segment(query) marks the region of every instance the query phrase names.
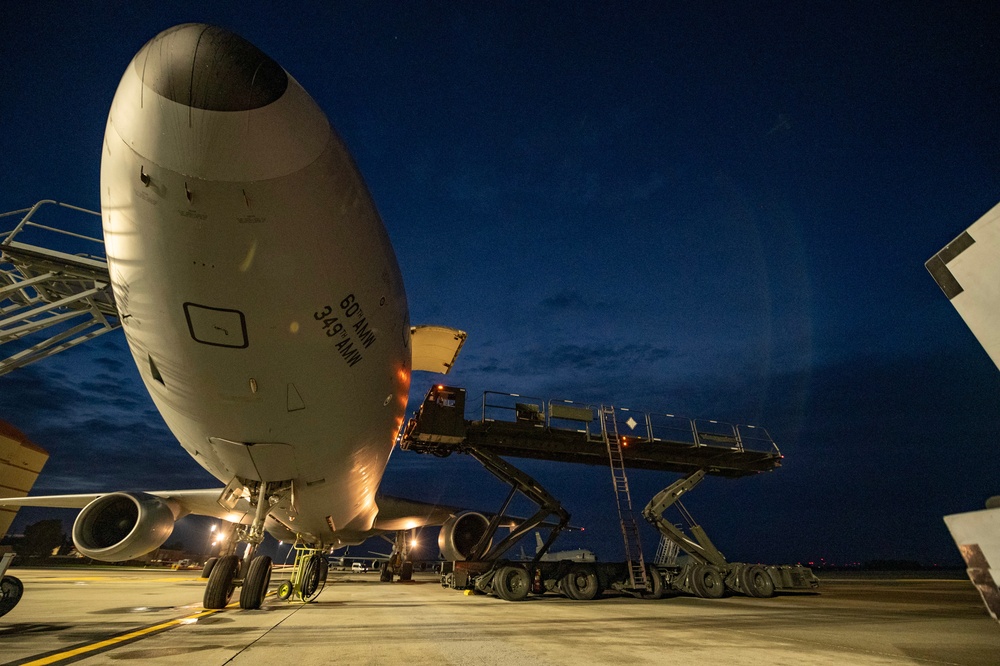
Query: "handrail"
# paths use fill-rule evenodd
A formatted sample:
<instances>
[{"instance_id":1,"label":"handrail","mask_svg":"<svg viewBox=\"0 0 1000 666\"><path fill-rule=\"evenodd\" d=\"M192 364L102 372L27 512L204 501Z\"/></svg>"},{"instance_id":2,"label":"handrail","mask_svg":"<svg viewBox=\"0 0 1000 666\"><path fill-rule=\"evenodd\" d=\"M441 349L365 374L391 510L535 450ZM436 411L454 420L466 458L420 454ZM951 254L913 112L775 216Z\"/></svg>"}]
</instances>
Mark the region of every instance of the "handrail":
<instances>
[{"instance_id":1,"label":"handrail","mask_svg":"<svg viewBox=\"0 0 1000 666\"><path fill-rule=\"evenodd\" d=\"M616 418L629 442L654 443L664 441L679 442L688 441L692 447L725 446L741 452L748 451L772 451L780 456L780 451L769 432L764 427L704 419L691 419L667 413L647 412L615 406ZM488 417L488 409L515 413L509 421L527 420L519 411L518 406L530 405L538 408L537 420L531 419L535 425L558 429L570 429L556 423L577 421L575 418L552 416L552 404L569 406L590 410L593 418L588 422L578 420L587 435L601 432L599 427L600 411L599 406L562 399L544 399L519 394L494 391L483 391L482 421L499 419ZM501 404L497 401L491 402L489 396L501 396L517 399L507 404ZM629 423L629 419L633 419L634 426Z\"/></svg>"},{"instance_id":2,"label":"handrail","mask_svg":"<svg viewBox=\"0 0 1000 666\"><path fill-rule=\"evenodd\" d=\"M9 246L15 236L22 232L27 227L39 228L44 230L93 242L103 245L103 239L93 237L49 226L32 221L34 215L43 205L52 205L89 214L100 217L102 213L77 206L49 199L37 202L29 208L0 213L0 218L27 212L16 226L10 231L0 233L0 246Z\"/></svg>"},{"instance_id":3,"label":"handrail","mask_svg":"<svg viewBox=\"0 0 1000 666\"><path fill-rule=\"evenodd\" d=\"M492 420L487 418L487 409L489 408L513 412L518 413L517 402L512 406L497 404L489 404L487 401L487 395L494 395L512 397L535 402L533 403L519 403L522 404L536 404L540 409L544 409L545 405L545 401L540 398L512 393L499 392L495 391L484 391L483 398L483 406L482 415L483 421ZM543 416L539 412L539 417Z\"/></svg>"}]
</instances>

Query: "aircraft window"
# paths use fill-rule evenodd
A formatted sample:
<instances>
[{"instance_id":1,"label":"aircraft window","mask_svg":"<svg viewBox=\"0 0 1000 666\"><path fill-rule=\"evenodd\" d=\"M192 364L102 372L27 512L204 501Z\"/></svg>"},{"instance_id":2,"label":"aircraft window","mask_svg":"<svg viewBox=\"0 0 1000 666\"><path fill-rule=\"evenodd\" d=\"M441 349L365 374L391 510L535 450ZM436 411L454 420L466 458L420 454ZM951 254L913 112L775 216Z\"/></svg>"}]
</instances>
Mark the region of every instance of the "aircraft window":
<instances>
[{"instance_id":1,"label":"aircraft window","mask_svg":"<svg viewBox=\"0 0 1000 666\"><path fill-rule=\"evenodd\" d=\"M248 344L245 316L241 311L199 305L190 302L184 304L184 308L192 338L198 342L210 345L237 348L247 348Z\"/></svg>"}]
</instances>

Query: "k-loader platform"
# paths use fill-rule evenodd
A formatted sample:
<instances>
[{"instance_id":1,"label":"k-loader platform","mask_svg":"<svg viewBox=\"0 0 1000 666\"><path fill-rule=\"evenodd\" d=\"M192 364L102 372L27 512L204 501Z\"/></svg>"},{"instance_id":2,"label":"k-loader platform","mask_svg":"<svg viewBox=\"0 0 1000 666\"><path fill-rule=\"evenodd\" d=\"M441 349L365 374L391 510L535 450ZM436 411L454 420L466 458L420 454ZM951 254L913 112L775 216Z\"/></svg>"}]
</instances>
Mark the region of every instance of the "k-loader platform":
<instances>
[{"instance_id":1,"label":"k-loader platform","mask_svg":"<svg viewBox=\"0 0 1000 666\"><path fill-rule=\"evenodd\" d=\"M455 516L442 529L439 544L447 561L441 584L447 587L491 594L509 601L523 600L530 594L556 592L574 600L591 600L610 590L639 597L659 598L669 591L714 599L729 593L768 598L778 591L815 589L819 582L808 567L729 563L679 501L707 475L737 478L774 470L781 465L782 455L768 433L762 428L642 412L606 405L590 405L561 400L543 400L509 393L485 392L480 420L465 419L466 389L439 385L432 388L400 437L401 449L443 457L454 453L470 455L511 489L493 519L471 511ZM613 563L543 559L561 531L569 525L570 515L541 484L502 457L517 457L610 466L625 555L624 561ZM685 475L657 493L640 513L662 536L656 558L650 563L644 557L626 472L631 467L678 473ZM494 543L500 523L518 492L538 506L536 513L512 528L509 534ZM549 535L530 562L513 561L507 554L518 539L538 528L549 528ZM664 512L675 505L688 525L681 527L664 518Z\"/></svg>"}]
</instances>

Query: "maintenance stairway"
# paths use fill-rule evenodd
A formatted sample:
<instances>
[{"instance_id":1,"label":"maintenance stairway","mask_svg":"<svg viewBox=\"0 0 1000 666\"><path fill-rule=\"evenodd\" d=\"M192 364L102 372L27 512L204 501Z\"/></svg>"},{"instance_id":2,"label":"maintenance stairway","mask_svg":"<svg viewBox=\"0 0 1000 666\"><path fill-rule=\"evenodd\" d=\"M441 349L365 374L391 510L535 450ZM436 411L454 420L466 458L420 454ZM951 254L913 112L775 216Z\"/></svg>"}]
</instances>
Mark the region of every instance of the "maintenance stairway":
<instances>
[{"instance_id":1,"label":"maintenance stairway","mask_svg":"<svg viewBox=\"0 0 1000 666\"><path fill-rule=\"evenodd\" d=\"M77 229L100 228L100 213L50 200L43 200L28 208L0 214L0 218L22 216L10 231L0 233L0 375L68 349L120 327L102 238L38 222L38 213L42 210L51 217L62 219L68 213L74 216L62 221ZM94 252L78 252L81 246Z\"/></svg>"},{"instance_id":2,"label":"maintenance stairway","mask_svg":"<svg viewBox=\"0 0 1000 666\"><path fill-rule=\"evenodd\" d=\"M669 414L645 413L627 409L582 404L564 400L546 400L513 394L493 392L484 392L481 420L465 420L465 389L438 385L432 391L400 437L400 447L405 450L442 456L479 450L498 455L605 466L609 465L608 430L612 431L617 442L622 466L688 474L701 470L710 475L735 478L774 470L781 465L782 455L767 431L760 427L736 425L708 420L693 420Z\"/></svg>"}]
</instances>

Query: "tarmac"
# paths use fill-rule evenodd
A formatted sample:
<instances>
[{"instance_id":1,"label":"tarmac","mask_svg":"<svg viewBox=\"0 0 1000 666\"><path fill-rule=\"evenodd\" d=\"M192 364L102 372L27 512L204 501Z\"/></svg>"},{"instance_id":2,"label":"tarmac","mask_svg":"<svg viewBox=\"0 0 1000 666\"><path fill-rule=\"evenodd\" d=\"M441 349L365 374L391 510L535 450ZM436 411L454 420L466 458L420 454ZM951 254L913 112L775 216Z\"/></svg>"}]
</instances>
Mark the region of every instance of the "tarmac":
<instances>
[{"instance_id":1,"label":"tarmac","mask_svg":"<svg viewBox=\"0 0 1000 666\"><path fill-rule=\"evenodd\" d=\"M818 594L785 594L767 600L735 596L714 600L675 596L653 601L611 595L586 603L547 594L516 603L441 588L436 576L418 574L412 583L381 584L377 575L331 572L327 587L312 604L290 603L269 597L259 611L242 611L236 605L221 611L205 611L201 605L203 584L198 571L140 570L97 568L13 569L9 573L23 580L26 593L17 607L0 619L0 663L9 664L301 664L582 664L1000 664L1000 626L989 617L969 580L919 579L824 579Z\"/></svg>"}]
</instances>

